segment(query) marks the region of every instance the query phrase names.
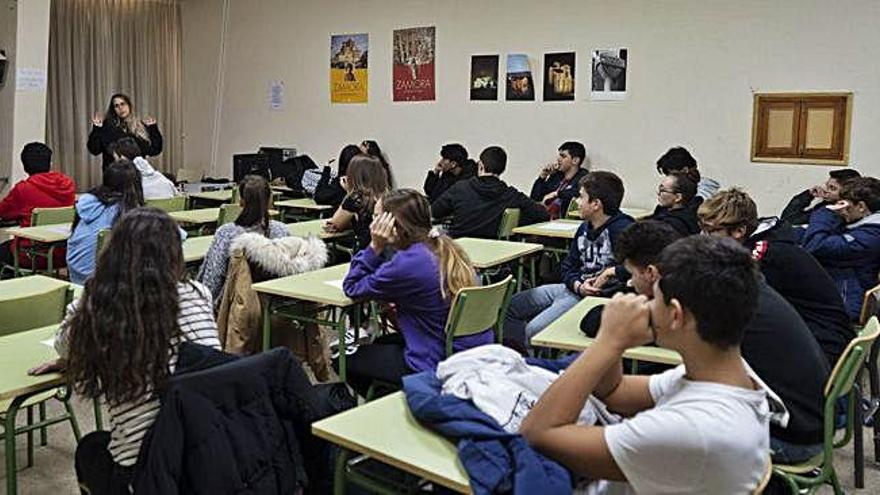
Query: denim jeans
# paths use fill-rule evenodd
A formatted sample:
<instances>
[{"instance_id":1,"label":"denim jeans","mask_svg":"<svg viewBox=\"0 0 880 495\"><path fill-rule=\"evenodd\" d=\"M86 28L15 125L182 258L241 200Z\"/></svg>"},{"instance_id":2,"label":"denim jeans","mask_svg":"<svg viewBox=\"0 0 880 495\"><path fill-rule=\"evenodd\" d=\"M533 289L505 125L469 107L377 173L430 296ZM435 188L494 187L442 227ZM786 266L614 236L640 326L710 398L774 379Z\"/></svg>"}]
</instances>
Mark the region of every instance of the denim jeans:
<instances>
[{"instance_id":1,"label":"denim jeans","mask_svg":"<svg viewBox=\"0 0 880 495\"><path fill-rule=\"evenodd\" d=\"M799 463L808 460L821 452L824 447L822 443L811 445L794 444L780 440L771 436L770 439L771 457L774 463L791 464Z\"/></svg>"},{"instance_id":2,"label":"denim jeans","mask_svg":"<svg viewBox=\"0 0 880 495\"><path fill-rule=\"evenodd\" d=\"M549 284L515 294L512 299L505 319L504 332L505 338L521 342L526 348L530 348L530 339L578 303L582 299L572 292L563 284Z\"/></svg>"}]
</instances>

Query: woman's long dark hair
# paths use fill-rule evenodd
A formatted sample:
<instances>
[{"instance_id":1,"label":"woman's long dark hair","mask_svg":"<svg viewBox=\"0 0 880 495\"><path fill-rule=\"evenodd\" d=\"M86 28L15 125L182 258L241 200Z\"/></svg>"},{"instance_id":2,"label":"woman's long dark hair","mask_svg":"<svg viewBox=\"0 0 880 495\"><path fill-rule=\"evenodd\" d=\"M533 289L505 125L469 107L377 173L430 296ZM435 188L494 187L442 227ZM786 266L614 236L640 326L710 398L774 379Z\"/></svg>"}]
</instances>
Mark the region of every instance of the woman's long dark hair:
<instances>
[{"instance_id":1,"label":"woman's long dark hair","mask_svg":"<svg viewBox=\"0 0 880 495\"><path fill-rule=\"evenodd\" d=\"M264 177L257 175L246 175L239 184L239 194L243 209L235 221L235 224L245 228L250 228L258 225L264 234L268 236L269 230L269 213L271 198L271 189L269 183Z\"/></svg>"},{"instance_id":2,"label":"woman's long dark hair","mask_svg":"<svg viewBox=\"0 0 880 495\"><path fill-rule=\"evenodd\" d=\"M366 151L366 153L380 160L381 163L385 170L387 177L387 181L391 189L394 189L396 183L389 163L377 142L373 140L365 140L362 142L362 146Z\"/></svg>"},{"instance_id":3,"label":"woman's long dark hair","mask_svg":"<svg viewBox=\"0 0 880 495\"><path fill-rule=\"evenodd\" d=\"M70 323L69 332L69 352L66 375L76 391L89 398L104 396L111 406L133 401L150 391L162 389L169 377L170 341L181 333L178 322L179 302L177 285L185 271L180 237L176 223L162 210L146 207L133 210L122 216L114 228L100 256L93 276L87 280L79 306Z\"/></svg>"},{"instance_id":4,"label":"woman's long dark hair","mask_svg":"<svg viewBox=\"0 0 880 495\"><path fill-rule=\"evenodd\" d=\"M372 212L376 202L390 189L384 169L379 159L365 154L360 154L352 159L348 168L347 178L350 191L349 195L360 197L364 211Z\"/></svg>"},{"instance_id":5,"label":"woman's long dark hair","mask_svg":"<svg viewBox=\"0 0 880 495\"><path fill-rule=\"evenodd\" d=\"M350 161L357 155L361 154L361 150L357 145L349 144L344 147L341 151L337 163L337 179L347 175L347 171Z\"/></svg>"},{"instance_id":6,"label":"woman's long dark hair","mask_svg":"<svg viewBox=\"0 0 880 495\"><path fill-rule=\"evenodd\" d=\"M128 211L144 205L144 200L142 186L142 179L140 173L132 162L126 159L120 159L110 164L104 172L101 185L90 190L89 194L93 195L104 205L119 204L119 210L115 222ZM72 227L75 229L81 219L76 213Z\"/></svg>"}]
</instances>

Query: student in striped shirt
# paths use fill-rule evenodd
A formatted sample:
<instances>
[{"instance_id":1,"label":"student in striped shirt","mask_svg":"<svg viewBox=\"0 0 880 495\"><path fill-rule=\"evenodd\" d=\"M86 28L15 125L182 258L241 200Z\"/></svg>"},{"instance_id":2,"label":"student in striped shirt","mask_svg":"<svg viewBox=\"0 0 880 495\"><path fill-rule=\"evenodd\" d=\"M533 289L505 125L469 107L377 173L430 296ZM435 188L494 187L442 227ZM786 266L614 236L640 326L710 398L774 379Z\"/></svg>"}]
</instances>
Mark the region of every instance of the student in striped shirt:
<instances>
[{"instance_id":1,"label":"student in striped shirt","mask_svg":"<svg viewBox=\"0 0 880 495\"><path fill-rule=\"evenodd\" d=\"M77 448L75 462L78 481L93 494L128 492L132 473L143 438L154 422L160 408L158 390L162 389L176 367L178 344L188 341L220 349L210 292L200 283L184 279L184 265L181 242L176 224L166 213L154 208L138 208L124 215L115 227L99 260L93 277L87 280L82 297L70 305L56 337L55 346L61 358L31 370L35 374L63 369L76 392L88 398L100 398L109 409L111 430L92 433L82 438Z\"/></svg>"}]
</instances>

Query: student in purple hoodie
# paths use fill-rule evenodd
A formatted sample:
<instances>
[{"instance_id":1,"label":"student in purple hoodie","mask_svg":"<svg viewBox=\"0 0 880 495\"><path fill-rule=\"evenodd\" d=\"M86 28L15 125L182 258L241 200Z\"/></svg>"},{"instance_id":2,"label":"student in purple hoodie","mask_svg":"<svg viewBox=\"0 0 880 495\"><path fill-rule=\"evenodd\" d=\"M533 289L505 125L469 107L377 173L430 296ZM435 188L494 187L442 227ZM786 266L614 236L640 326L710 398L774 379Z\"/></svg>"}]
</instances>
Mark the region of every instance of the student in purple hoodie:
<instances>
[{"instance_id":1,"label":"student in purple hoodie","mask_svg":"<svg viewBox=\"0 0 880 495\"><path fill-rule=\"evenodd\" d=\"M351 298L376 300L395 304L400 332L381 337L348 357L348 383L363 396L373 380L399 384L403 375L433 369L445 356L445 337L444 328L452 299L461 288L476 285L475 271L465 252L449 237L432 230L430 205L426 197L413 189L401 189L388 192L376 203L369 247L360 251L353 259L343 283L344 293ZM491 343L494 337L490 329L480 333L456 339L453 347L457 351ZM382 256L386 246L396 249L392 257Z\"/></svg>"}]
</instances>

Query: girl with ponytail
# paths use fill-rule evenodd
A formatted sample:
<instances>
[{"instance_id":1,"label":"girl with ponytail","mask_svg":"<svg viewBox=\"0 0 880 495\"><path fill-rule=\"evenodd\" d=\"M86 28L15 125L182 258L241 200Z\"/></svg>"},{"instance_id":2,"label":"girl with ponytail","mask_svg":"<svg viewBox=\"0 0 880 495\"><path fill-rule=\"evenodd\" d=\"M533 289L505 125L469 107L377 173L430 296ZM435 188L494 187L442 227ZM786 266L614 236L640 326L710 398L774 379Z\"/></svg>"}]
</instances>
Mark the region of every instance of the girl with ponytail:
<instances>
[{"instance_id":1,"label":"girl with ponytail","mask_svg":"<svg viewBox=\"0 0 880 495\"><path fill-rule=\"evenodd\" d=\"M428 199L416 190L400 189L386 192L376 204L369 247L359 252L353 259L343 284L346 295L352 298L369 299L393 303L396 307L400 333L381 337L372 344L362 347L353 355L348 357L348 382L354 389L363 395L374 379L399 384L403 375L433 369L445 356L445 338L444 329L451 302L460 289L478 284L475 272L466 253L450 238L432 229ZM455 340L454 347L456 351L490 343L493 339L492 331L487 331ZM396 250L390 259L382 255L387 246Z\"/></svg>"}]
</instances>

